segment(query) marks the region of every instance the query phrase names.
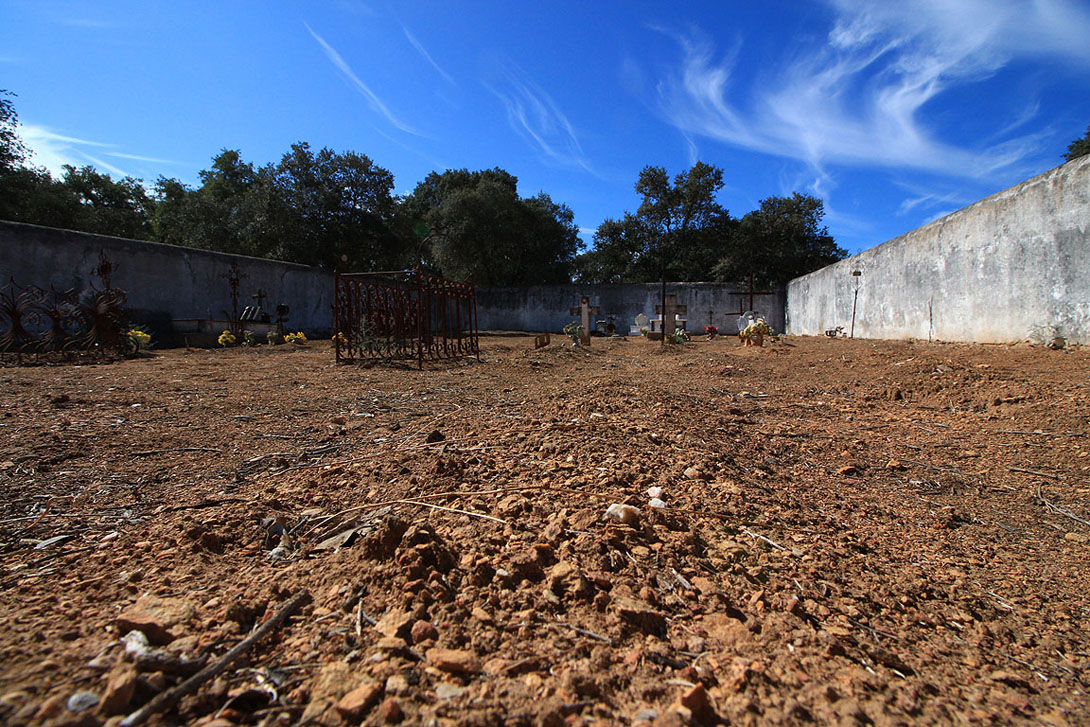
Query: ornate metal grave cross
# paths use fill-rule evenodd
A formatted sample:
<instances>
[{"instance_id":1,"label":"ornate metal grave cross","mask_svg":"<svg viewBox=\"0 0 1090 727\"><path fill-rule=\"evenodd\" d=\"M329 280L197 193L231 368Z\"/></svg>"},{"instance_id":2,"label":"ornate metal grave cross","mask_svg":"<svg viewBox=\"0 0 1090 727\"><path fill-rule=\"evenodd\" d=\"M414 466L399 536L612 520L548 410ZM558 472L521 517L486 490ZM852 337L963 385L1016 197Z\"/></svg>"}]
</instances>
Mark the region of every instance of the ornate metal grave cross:
<instances>
[{"instance_id":1,"label":"ornate metal grave cross","mask_svg":"<svg viewBox=\"0 0 1090 727\"><path fill-rule=\"evenodd\" d=\"M591 306L589 302L589 297L581 296L579 307L571 307L570 314L574 316L579 315L582 328L580 335L580 344L586 346L590 346L590 316L600 314L600 306Z\"/></svg>"},{"instance_id":2,"label":"ornate metal grave cross","mask_svg":"<svg viewBox=\"0 0 1090 727\"><path fill-rule=\"evenodd\" d=\"M666 303L665 308L661 305L655 305L655 312L661 315L664 339L673 335L676 327L676 320L678 316L687 314L687 306L677 304L677 296L672 294L665 297Z\"/></svg>"}]
</instances>

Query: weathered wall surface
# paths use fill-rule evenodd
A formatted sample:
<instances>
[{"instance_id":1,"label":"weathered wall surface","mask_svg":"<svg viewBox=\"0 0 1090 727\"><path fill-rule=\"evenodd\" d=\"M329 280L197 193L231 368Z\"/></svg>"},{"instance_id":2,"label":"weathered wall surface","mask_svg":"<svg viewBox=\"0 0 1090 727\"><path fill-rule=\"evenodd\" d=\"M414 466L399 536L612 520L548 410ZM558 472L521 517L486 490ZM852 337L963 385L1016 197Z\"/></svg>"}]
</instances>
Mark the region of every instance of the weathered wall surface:
<instances>
[{"instance_id":1,"label":"weathered wall surface","mask_svg":"<svg viewBox=\"0 0 1090 727\"><path fill-rule=\"evenodd\" d=\"M541 286L477 288L478 323L481 330L544 331L556 332L575 319L570 313L571 307L578 306L582 296L589 296L591 306L599 306L601 310L593 319L606 320L611 313L618 333L627 334L637 315L642 313L651 318L656 317L655 306L661 304L661 284L635 284L589 285L570 284ZM677 303L687 305L688 331L702 333L705 326L712 322L724 333L735 333L740 301L748 309L749 297L740 287L715 283L667 283L667 294L677 295ZM754 305L775 331L784 331L784 291L780 290L775 295L755 296Z\"/></svg>"},{"instance_id":2,"label":"weathered wall surface","mask_svg":"<svg viewBox=\"0 0 1090 727\"><path fill-rule=\"evenodd\" d=\"M92 276L102 251L115 267L112 284L128 293L128 306L135 320L151 322L161 337L168 333L160 329L172 319L225 319L232 308L229 283L225 277L235 260L245 277L240 284L239 309L254 302L249 298L260 288L268 295L263 308L271 313L279 302L291 307L287 325L296 330L320 332L332 329L333 273L306 266L169 245L0 221L0 285L13 278L19 285L82 291L102 283Z\"/></svg>"},{"instance_id":3,"label":"weathered wall surface","mask_svg":"<svg viewBox=\"0 0 1090 727\"><path fill-rule=\"evenodd\" d=\"M789 282L787 294L787 332L813 336L838 326L850 329L854 292L858 281L854 335L868 338L992 342L1023 341L1041 328L1054 327L1071 342L1090 343L1090 156L1079 158L855 256ZM856 279L851 274L855 269L863 273Z\"/></svg>"}]
</instances>

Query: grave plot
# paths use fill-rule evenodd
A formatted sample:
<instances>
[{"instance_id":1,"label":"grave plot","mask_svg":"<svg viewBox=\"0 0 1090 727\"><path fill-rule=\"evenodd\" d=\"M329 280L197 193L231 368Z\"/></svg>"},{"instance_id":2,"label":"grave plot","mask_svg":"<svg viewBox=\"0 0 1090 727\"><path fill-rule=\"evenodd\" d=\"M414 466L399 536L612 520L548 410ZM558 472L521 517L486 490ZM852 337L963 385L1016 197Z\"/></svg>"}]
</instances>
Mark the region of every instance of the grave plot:
<instances>
[{"instance_id":1,"label":"grave plot","mask_svg":"<svg viewBox=\"0 0 1090 727\"><path fill-rule=\"evenodd\" d=\"M481 338L481 361L456 359L423 368L337 366L329 346L165 352L108 366L0 370L5 448L0 463L0 719L5 724L510 724L1088 724L1090 489L1088 354L1083 350L804 339L745 348L732 337L666 347L642 339L534 349L530 338Z\"/></svg>"}]
</instances>

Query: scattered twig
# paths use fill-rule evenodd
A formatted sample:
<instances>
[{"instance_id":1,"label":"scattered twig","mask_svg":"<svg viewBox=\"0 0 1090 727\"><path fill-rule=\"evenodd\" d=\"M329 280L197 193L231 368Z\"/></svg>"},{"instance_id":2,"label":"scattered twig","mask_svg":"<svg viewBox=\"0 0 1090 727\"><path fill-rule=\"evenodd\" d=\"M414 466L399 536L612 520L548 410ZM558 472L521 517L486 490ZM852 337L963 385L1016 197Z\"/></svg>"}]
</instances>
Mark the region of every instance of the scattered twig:
<instances>
[{"instance_id":1,"label":"scattered twig","mask_svg":"<svg viewBox=\"0 0 1090 727\"><path fill-rule=\"evenodd\" d=\"M451 512L493 521L503 524L508 524L506 520L487 515L459 509L442 506L415 500L398 500L394 503L401 504L417 505L444 511Z\"/></svg>"},{"instance_id":2,"label":"scattered twig","mask_svg":"<svg viewBox=\"0 0 1090 727\"><path fill-rule=\"evenodd\" d=\"M1044 498L1041 493L1042 489L1040 483L1038 485L1036 496L1038 500L1053 512L1067 517L1088 527L1090 527L1090 522L1087 521L1063 509Z\"/></svg>"},{"instance_id":3,"label":"scattered twig","mask_svg":"<svg viewBox=\"0 0 1090 727\"><path fill-rule=\"evenodd\" d=\"M1008 470L1012 472L1016 472L1025 473L1057 480L1061 478L1057 475L1039 471L1016 467L1009 467Z\"/></svg>"},{"instance_id":4,"label":"scattered twig","mask_svg":"<svg viewBox=\"0 0 1090 727\"><path fill-rule=\"evenodd\" d=\"M741 528L741 532L752 538L760 540L779 550L791 553L788 549L764 536L753 532L745 528Z\"/></svg>"},{"instance_id":5,"label":"scattered twig","mask_svg":"<svg viewBox=\"0 0 1090 727\"><path fill-rule=\"evenodd\" d=\"M222 453L222 449L206 447L180 447L176 448L168 448L135 452L129 454L134 457L144 457L157 455L166 453L181 452L199 452Z\"/></svg>"},{"instance_id":6,"label":"scattered twig","mask_svg":"<svg viewBox=\"0 0 1090 727\"><path fill-rule=\"evenodd\" d=\"M977 476L972 473L967 473L954 469L935 465L928 463L913 460L909 459L901 458L900 462L911 464L933 470L940 471L967 477Z\"/></svg>"},{"instance_id":7,"label":"scattered twig","mask_svg":"<svg viewBox=\"0 0 1090 727\"><path fill-rule=\"evenodd\" d=\"M183 698L196 692L204 683L220 674L266 635L279 627L304 604L310 600L310 592L304 591L299 593L278 610L273 616L220 658L177 686L159 694L141 708L127 716L121 723L121 727L135 727L143 723L151 716L169 710Z\"/></svg>"},{"instance_id":8,"label":"scattered twig","mask_svg":"<svg viewBox=\"0 0 1090 727\"><path fill-rule=\"evenodd\" d=\"M579 634L608 644L612 644L612 640L605 636L583 629L562 621L559 621L551 624L552 625L560 627L565 627Z\"/></svg>"},{"instance_id":9,"label":"scattered twig","mask_svg":"<svg viewBox=\"0 0 1090 727\"><path fill-rule=\"evenodd\" d=\"M1030 435L1042 436L1061 437L1065 436L1070 437L1086 437L1088 434L1081 432L1052 432L1038 431L1016 430L996 430L996 433L1005 434Z\"/></svg>"}]
</instances>

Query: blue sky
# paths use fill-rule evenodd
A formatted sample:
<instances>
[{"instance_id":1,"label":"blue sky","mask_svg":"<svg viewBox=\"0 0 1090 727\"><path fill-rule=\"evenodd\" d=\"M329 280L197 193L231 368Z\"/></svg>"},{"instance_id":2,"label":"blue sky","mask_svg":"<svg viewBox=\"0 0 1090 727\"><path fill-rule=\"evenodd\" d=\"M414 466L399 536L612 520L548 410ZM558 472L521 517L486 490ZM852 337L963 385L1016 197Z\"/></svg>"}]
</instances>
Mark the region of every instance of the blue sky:
<instances>
[{"instance_id":1,"label":"blue sky","mask_svg":"<svg viewBox=\"0 0 1090 727\"><path fill-rule=\"evenodd\" d=\"M803 191L825 199L829 230L850 253L866 249L1059 164L1068 144L1090 125L1090 3L1086 0L763 0L721 0L680 3L597 0L541 2L234 1L206 2L3 0L0 10L0 87L14 91L24 138L36 152L35 162L56 171L66 162L153 181L160 175L194 183L220 149L232 147L257 164L276 161L296 141L363 153L395 174L397 193L407 193L432 169L501 167L518 176L524 197L542 190L571 207L587 241L600 222L639 206L633 186L641 167L654 163L676 174L699 160L722 167L726 184L719 199L735 216L750 211L765 197Z\"/></svg>"}]
</instances>

